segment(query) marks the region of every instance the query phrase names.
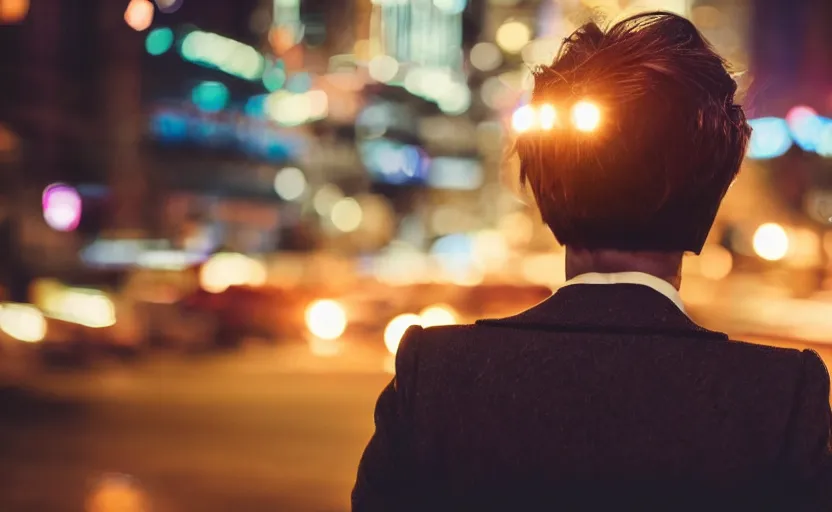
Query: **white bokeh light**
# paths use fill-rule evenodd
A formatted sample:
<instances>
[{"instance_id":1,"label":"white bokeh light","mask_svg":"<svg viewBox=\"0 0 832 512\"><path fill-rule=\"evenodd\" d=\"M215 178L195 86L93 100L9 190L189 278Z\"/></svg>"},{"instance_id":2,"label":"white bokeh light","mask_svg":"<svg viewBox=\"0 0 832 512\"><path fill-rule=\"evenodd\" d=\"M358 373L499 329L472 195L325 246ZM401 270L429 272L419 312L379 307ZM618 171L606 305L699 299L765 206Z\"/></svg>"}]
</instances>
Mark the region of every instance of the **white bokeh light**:
<instances>
[{"instance_id":1,"label":"white bokeh light","mask_svg":"<svg viewBox=\"0 0 832 512\"><path fill-rule=\"evenodd\" d=\"M301 170L295 167L286 167L278 172L275 176L274 183L274 190L283 200L292 201L299 199L305 192L307 184L306 178Z\"/></svg>"},{"instance_id":2,"label":"white bokeh light","mask_svg":"<svg viewBox=\"0 0 832 512\"><path fill-rule=\"evenodd\" d=\"M347 324L347 317L344 308L337 302L333 300L318 300L309 305L305 313L306 326L315 337L325 340L333 340L339 338L345 331Z\"/></svg>"},{"instance_id":3,"label":"white bokeh light","mask_svg":"<svg viewBox=\"0 0 832 512\"><path fill-rule=\"evenodd\" d=\"M337 229L343 232L351 232L357 230L363 219L363 212L361 207L355 199L351 198L343 198L334 204L331 210L330 217L333 224Z\"/></svg>"},{"instance_id":4,"label":"white bokeh light","mask_svg":"<svg viewBox=\"0 0 832 512\"><path fill-rule=\"evenodd\" d=\"M758 227L753 236L752 242L754 251L760 258L770 261L777 261L783 259L786 255L789 249L789 237L786 231L781 225L774 223L767 223Z\"/></svg>"},{"instance_id":5,"label":"white bokeh light","mask_svg":"<svg viewBox=\"0 0 832 512\"><path fill-rule=\"evenodd\" d=\"M453 325L457 323L457 315L451 307L443 304L438 304L425 308L419 315L421 321L421 325L426 328L429 327L449 325Z\"/></svg>"},{"instance_id":6,"label":"white bokeh light","mask_svg":"<svg viewBox=\"0 0 832 512\"><path fill-rule=\"evenodd\" d=\"M392 319L388 324L384 332L384 342L387 349L391 354L396 354L401 340L406 331L413 325L421 325L422 319L419 315L411 314L402 314Z\"/></svg>"}]
</instances>

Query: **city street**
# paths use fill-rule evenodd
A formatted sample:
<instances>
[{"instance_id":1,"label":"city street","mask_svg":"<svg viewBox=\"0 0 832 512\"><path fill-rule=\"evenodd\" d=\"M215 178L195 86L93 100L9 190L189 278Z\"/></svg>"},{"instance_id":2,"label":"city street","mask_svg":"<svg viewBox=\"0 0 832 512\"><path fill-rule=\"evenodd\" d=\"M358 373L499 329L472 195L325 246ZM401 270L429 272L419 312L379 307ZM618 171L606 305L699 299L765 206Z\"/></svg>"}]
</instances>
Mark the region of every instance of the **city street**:
<instances>
[{"instance_id":1,"label":"city street","mask_svg":"<svg viewBox=\"0 0 832 512\"><path fill-rule=\"evenodd\" d=\"M134 477L133 489L140 489L151 503L153 512L270 511L348 511L349 496L359 456L372 430L372 410L376 396L390 377L382 372L335 360L306 363L290 350L261 349L210 360L153 362L127 367L115 365L87 372L40 378L25 390L5 389L0 393L0 511L80 512L102 481L111 483L128 502L133 491L124 488L123 479L105 477L119 472ZM132 511L130 507L106 510Z\"/></svg>"},{"instance_id":2,"label":"city street","mask_svg":"<svg viewBox=\"0 0 832 512\"><path fill-rule=\"evenodd\" d=\"M354 350L331 358L315 358L301 345L294 347L253 347L231 355L209 356L197 360L171 357L128 364L100 364L93 370L40 375L24 386L0 390L0 511L72 512L84 510L177 512L248 511L346 511L358 459L372 429L372 410L376 396L391 376L382 372L384 357L380 352ZM124 508L90 508L91 499L107 494ZM816 345L828 364L832 363L832 349ZM137 508L136 497L141 495L153 508Z\"/></svg>"}]
</instances>

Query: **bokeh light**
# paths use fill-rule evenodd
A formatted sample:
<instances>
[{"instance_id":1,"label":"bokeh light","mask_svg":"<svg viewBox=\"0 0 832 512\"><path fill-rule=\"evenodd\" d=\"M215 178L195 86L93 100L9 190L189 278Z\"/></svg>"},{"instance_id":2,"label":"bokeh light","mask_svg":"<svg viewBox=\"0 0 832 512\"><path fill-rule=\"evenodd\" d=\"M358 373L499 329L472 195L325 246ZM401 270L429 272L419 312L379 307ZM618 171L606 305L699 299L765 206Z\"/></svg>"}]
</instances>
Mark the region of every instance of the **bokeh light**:
<instances>
[{"instance_id":1,"label":"bokeh light","mask_svg":"<svg viewBox=\"0 0 832 512\"><path fill-rule=\"evenodd\" d=\"M257 50L250 46L226 37L216 34L197 30L189 33L182 41L180 53L185 60L206 67L215 68L234 76L251 81L261 79L265 66L265 59Z\"/></svg>"},{"instance_id":2,"label":"bokeh light","mask_svg":"<svg viewBox=\"0 0 832 512\"><path fill-rule=\"evenodd\" d=\"M828 123L825 123L818 137L816 152L820 155L827 158L832 158L832 122Z\"/></svg>"},{"instance_id":3,"label":"bokeh light","mask_svg":"<svg viewBox=\"0 0 832 512\"><path fill-rule=\"evenodd\" d=\"M438 103L439 108L445 113L451 115L459 115L467 111L471 104L471 92L466 84L455 83L445 90L444 94L437 95Z\"/></svg>"},{"instance_id":4,"label":"bokeh light","mask_svg":"<svg viewBox=\"0 0 832 512\"><path fill-rule=\"evenodd\" d=\"M421 311L419 315L421 325L426 328L436 326L453 325L457 323L457 315L454 310L450 306L443 304L438 304L436 305L430 306Z\"/></svg>"},{"instance_id":5,"label":"bokeh light","mask_svg":"<svg viewBox=\"0 0 832 512\"><path fill-rule=\"evenodd\" d=\"M361 224L363 218L363 214L360 204L353 198L343 198L334 204L330 213L330 217L333 224L337 229L343 232L351 232L356 230Z\"/></svg>"},{"instance_id":6,"label":"bokeh light","mask_svg":"<svg viewBox=\"0 0 832 512\"><path fill-rule=\"evenodd\" d=\"M708 279L717 281L726 278L732 270L733 266L733 258L731 252L725 248L721 246L713 244L708 244L704 246L699 257L699 269L702 276Z\"/></svg>"},{"instance_id":7,"label":"bokeh light","mask_svg":"<svg viewBox=\"0 0 832 512\"><path fill-rule=\"evenodd\" d=\"M290 92L297 94L302 94L308 92L311 88L313 84L312 76L306 72L301 72L290 76L288 79L285 87Z\"/></svg>"},{"instance_id":8,"label":"bokeh light","mask_svg":"<svg viewBox=\"0 0 832 512\"><path fill-rule=\"evenodd\" d=\"M160 27L149 32L145 42L145 48L149 55L158 56L164 54L173 46L174 38L174 33L170 28L164 27Z\"/></svg>"},{"instance_id":9,"label":"bokeh light","mask_svg":"<svg viewBox=\"0 0 832 512\"><path fill-rule=\"evenodd\" d=\"M456 15L462 13L465 9L469 0L433 0L433 4L440 10L449 15Z\"/></svg>"},{"instance_id":10,"label":"bokeh light","mask_svg":"<svg viewBox=\"0 0 832 512\"><path fill-rule=\"evenodd\" d=\"M532 36L530 28L525 24L519 21L508 21L499 27L496 33L496 42L505 52L515 54L520 52L529 42Z\"/></svg>"},{"instance_id":11,"label":"bokeh light","mask_svg":"<svg viewBox=\"0 0 832 512\"><path fill-rule=\"evenodd\" d=\"M154 0L160 12L167 14L175 13L183 4L185 0Z\"/></svg>"},{"instance_id":12,"label":"bokeh light","mask_svg":"<svg viewBox=\"0 0 832 512\"><path fill-rule=\"evenodd\" d=\"M380 55L373 58L368 64L368 70L370 77L379 82L387 83L391 81L397 76L399 69L399 62L394 58L387 55Z\"/></svg>"},{"instance_id":13,"label":"bokeh light","mask_svg":"<svg viewBox=\"0 0 832 512\"><path fill-rule=\"evenodd\" d=\"M753 119L749 121L752 131L747 154L748 157L754 159L766 159L775 158L783 155L792 146L793 142L788 125L785 120L774 117L766 117L764 118Z\"/></svg>"},{"instance_id":14,"label":"bokeh light","mask_svg":"<svg viewBox=\"0 0 832 512\"><path fill-rule=\"evenodd\" d=\"M282 88L286 83L287 78L285 69L279 61L268 66L263 73L262 80L264 87L270 92L276 91Z\"/></svg>"},{"instance_id":15,"label":"bokeh light","mask_svg":"<svg viewBox=\"0 0 832 512\"><path fill-rule=\"evenodd\" d=\"M796 106L789 111L786 117L786 121L795 143L805 151L815 151L817 146L819 137L825 123L815 110L807 106Z\"/></svg>"},{"instance_id":16,"label":"bokeh light","mask_svg":"<svg viewBox=\"0 0 832 512\"><path fill-rule=\"evenodd\" d=\"M268 37L269 43L274 53L279 55L285 53L291 49L297 42L295 35L290 27L277 26L272 28L269 32Z\"/></svg>"},{"instance_id":17,"label":"bokeh light","mask_svg":"<svg viewBox=\"0 0 832 512\"><path fill-rule=\"evenodd\" d=\"M85 512L111 512L116 510L127 512L150 512L150 501L147 495L133 479L126 475L112 474L104 477L93 489L87 499Z\"/></svg>"},{"instance_id":18,"label":"bokeh light","mask_svg":"<svg viewBox=\"0 0 832 512\"><path fill-rule=\"evenodd\" d=\"M529 131L535 126L536 120L536 113L533 107L526 105L519 108L513 113L511 122L513 130L519 133L523 133Z\"/></svg>"},{"instance_id":19,"label":"bokeh light","mask_svg":"<svg viewBox=\"0 0 832 512\"><path fill-rule=\"evenodd\" d=\"M34 343L42 341L45 337L47 332L47 322L42 312L34 306L26 304L5 303L0 306L0 329L9 336L17 340L29 343Z\"/></svg>"},{"instance_id":20,"label":"bokeh light","mask_svg":"<svg viewBox=\"0 0 832 512\"><path fill-rule=\"evenodd\" d=\"M151 26L155 12L155 8L153 4L150 0L130 0L124 15L125 22L132 28L137 31L143 31Z\"/></svg>"},{"instance_id":21,"label":"bokeh light","mask_svg":"<svg viewBox=\"0 0 832 512\"><path fill-rule=\"evenodd\" d=\"M561 43L560 39L538 39L531 42L523 48L521 53L524 63L530 66L548 65L552 63Z\"/></svg>"},{"instance_id":22,"label":"bokeh light","mask_svg":"<svg viewBox=\"0 0 832 512\"><path fill-rule=\"evenodd\" d=\"M71 231L77 228L80 222L82 214L82 199L75 189L67 185L58 183L48 186L44 191L42 197L42 204L44 220L53 229L57 231Z\"/></svg>"},{"instance_id":23,"label":"bokeh light","mask_svg":"<svg viewBox=\"0 0 832 512\"><path fill-rule=\"evenodd\" d=\"M322 90L311 90L304 94L309 105L309 119L312 120L322 119L328 116L329 110L329 98L326 92Z\"/></svg>"},{"instance_id":24,"label":"bokeh light","mask_svg":"<svg viewBox=\"0 0 832 512\"><path fill-rule=\"evenodd\" d=\"M212 81L200 82L192 91L191 96L192 101L200 110L212 113L221 111L227 106L230 94L227 87L223 83Z\"/></svg>"},{"instance_id":25,"label":"bokeh light","mask_svg":"<svg viewBox=\"0 0 832 512\"><path fill-rule=\"evenodd\" d=\"M478 70L487 72L497 69L502 63L503 59L499 48L491 42L480 42L473 46L469 57L472 65Z\"/></svg>"},{"instance_id":26,"label":"bokeh light","mask_svg":"<svg viewBox=\"0 0 832 512\"><path fill-rule=\"evenodd\" d=\"M754 251L760 258L770 261L777 261L783 259L786 255L789 249L789 237L785 229L780 225L776 223L765 223L757 228L753 236L752 242Z\"/></svg>"},{"instance_id":27,"label":"bokeh light","mask_svg":"<svg viewBox=\"0 0 832 512\"><path fill-rule=\"evenodd\" d=\"M100 290L64 287L58 287L44 292L38 305L50 316L64 321L96 329L109 327L116 324L116 309L115 305L108 295Z\"/></svg>"},{"instance_id":28,"label":"bokeh light","mask_svg":"<svg viewBox=\"0 0 832 512\"><path fill-rule=\"evenodd\" d=\"M599 126L601 115L599 107L590 101L583 100L576 103L572 109L572 121L575 128L580 131L585 132L590 132L595 130Z\"/></svg>"},{"instance_id":29,"label":"bokeh light","mask_svg":"<svg viewBox=\"0 0 832 512\"><path fill-rule=\"evenodd\" d=\"M222 293L232 286L259 286L265 283L267 276L267 271L263 263L243 254L235 253L219 253L214 255L202 265L199 276L201 288L210 293Z\"/></svg>"},{"instance_id":30,"label":"bokeh light","mask_svg":"<svg viewBox=\"0 0 832 512\"><path fill-rule=\"evenodd\" d=\"M334 205L340 201L344 196L343 192L336 185L328 184L320 188L315 194L313 198L313 207L318 214L322 216L329 216Z\"/></svg>"},{"instance_id":31,"label":"bokeh light","mask_svg":"<svg viewBox=\"0 0 832 512\"><path fill-rule=\"evenodd\" d=\"M318 300L308 306L305 313L305 319L308 330L316 337L326 340L333 340L338 338L345 332L347 324L347 317L344 308L337 302L333 300Z\"/></svg>"},{"instance_id":32,"label":"bokeh light","mask_svg":"<svg viewBox=\"0 0 832 512\"><path fill-rule=\"evenodd\" d=\"M557 120L557 113L554 107L548 104L544 104L539 108L538 112L539 124L541 129L546 130L550 130L555 127Z\"/></svg>"},{"instance_id":33,"label":"bokeh light","mask_svg":"<svg viewBox=\"0 0 832 512\"><path fill-rule=\"evenodd\" d=\"M25 18L28 12L30 5L30 0L2 0L0 3L0 24L14 24L22 22Z\"/></svg>"},{"instance_id":34,"label":"bokeh light","mask_svg":"<svg viewBox=\"0 0 832 512\"><path fill-rule=\"evenodd\" d=\"M283 199L289 201L293 201L300 198L304 194L307 184L306 179L302 171L295 167L286 167L278 172L275 176L274 183L275 192Z\"/></svg>"},{"instance_id":35,"label":"bokeh light","mask_svg":"<svg viewBox=\"0 0 832 512\"><path fill-rule=\"evenodd\" d=\"M267 93L250 97L246 102L244 106L244 113L248 116L256 118L263 118L266 113L266 102L268 98Z\"/></svg>"},{"instance_id":36,"label":"bokeh light","mask_svg":"<svg viewBox=\"0 0 832 512\"><path fill-rule=\"evenodd\" d=\"M329 111L329 100L327 94L320 90L314 90L303 93L292 93L287 90L282 90L271 94L267 97L264 107L268 116L282 126L296 126L326 117Z\"/></svg>"},{"instance_id":37,"label":"bokeh light","mask_svg":"<svg viewBox=\"0 0 832 512\"><path fill-rule=\"evenodd\" d=\"M407 330L412 326L421 324L422 319L419 315L411 314L403 314L395 317L388 323L384 331L384 342L387 349L391 354L395 354L397 351L402 338Z\"/></svg>"}]
</instances>

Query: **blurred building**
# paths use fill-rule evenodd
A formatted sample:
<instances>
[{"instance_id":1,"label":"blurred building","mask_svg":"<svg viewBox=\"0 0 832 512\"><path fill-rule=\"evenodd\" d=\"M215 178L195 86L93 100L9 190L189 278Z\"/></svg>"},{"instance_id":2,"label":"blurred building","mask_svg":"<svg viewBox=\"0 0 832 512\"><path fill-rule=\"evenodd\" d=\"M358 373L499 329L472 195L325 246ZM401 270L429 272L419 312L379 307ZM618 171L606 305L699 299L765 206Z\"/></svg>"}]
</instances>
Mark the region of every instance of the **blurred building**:
<instances>
[{"instance_id":1,"label":"blurred building","mask_svg":"<svg viewBox=\"0 0 832 512\"><path fill-rule=\"evenodd\" d=\"M688 15L739 73L738 78L751 117L784 116L796 105L811 107L822 124L829 112L828 37L820 21L830 8L819 0L798 5L748 0L347 0L251 0L180 3L173 13L156 9L151 25L137 32L125 24L125 3L96 0L72 4L43 0L32 3L21 23L0 29L0 42L19 51L1 53L0 69L17 71L0 96L4 124L18 148L16 162L29 172L3 175L36 197L46 184L59 179L78 185L86 202L81 231L111 237L159 237L199 252L226 250L261 253L282 250L329 249L364 255L404 244L415 250L457 251L497 232L519 253L551 251L552 240L517 184L517 162L507 158L513 112L529 98L532 66L551 63L564 37L587 19L604 15L609 19L658 8ZM817 197L829 188L828 158L793 140L788 121L756 124L753 158L729 198L718 226L739 226L747 246L755 228L766 220L825 229ZM34 213L38 213L37 200L25 199Z\"/></svg>"}]
</instances>

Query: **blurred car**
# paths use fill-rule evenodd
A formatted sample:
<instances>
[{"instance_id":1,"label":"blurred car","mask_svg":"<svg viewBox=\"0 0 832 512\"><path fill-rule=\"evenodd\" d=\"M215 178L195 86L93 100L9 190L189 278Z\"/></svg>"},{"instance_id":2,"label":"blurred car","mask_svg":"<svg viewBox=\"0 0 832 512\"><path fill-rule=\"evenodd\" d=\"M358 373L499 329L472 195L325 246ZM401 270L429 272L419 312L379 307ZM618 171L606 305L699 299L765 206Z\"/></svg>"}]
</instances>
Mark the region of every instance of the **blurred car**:
<instances>
[{"instance_id":1,"label":"blurred car","mask_svg":"<svg viewBox=\"0 0 832 512\"><path fill-rule=\"evenodd\" d=\"M204 311L190 307L188 301L199 290L198 267L170 268L135 268L131 270L120 293L122 297L131 301L143 323L147 346L188 351L201 350L212 347L216 344L217 332L217 323L213 311Z\"/></svg>"},{"instance_id":2,"label":"blurred car","mask_svg":"<svg viewBox=\"0 0 832 512\"><path fill-rule=\"evenodd\" d=\"M480 318L507 316L520 312L549 297L552 292L549 288L538 286L512 285L483 285L468 287L442 283L420 284L401 286L393 286L376 283L339 295L328 297L342 308L346 319L343 337L353 343L365 343L383 347L385 332L391 321L407 314L414 321L426 325L438 325L444 323L468 323Z\"/></svg>"},{"instance_id":3,"label":"blurred car","mask_svg":"<svg viewBox=\"0 0 832 512\"><path fill-rule=\"evenodd\" d=\"M46 333L37 346L47 357L62 356L78 359L84 359L94 354L107 353L122 355L135 353L142 349L146 340L144 324L133 302L119 294L119 285L123 278L123 273L105 272L87 272L77 274L71 279L60 280L52 278L42 278L34 280L31 290L32 305L42 312L46 320Z\"/></svg>"}]
</instances>

